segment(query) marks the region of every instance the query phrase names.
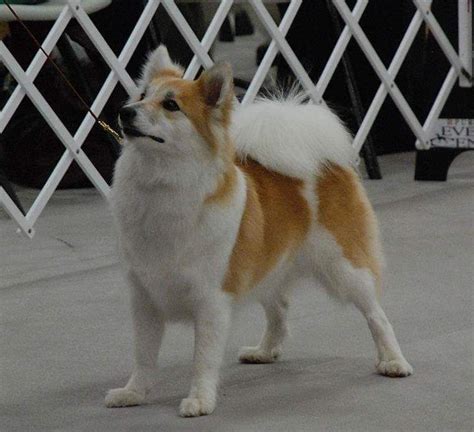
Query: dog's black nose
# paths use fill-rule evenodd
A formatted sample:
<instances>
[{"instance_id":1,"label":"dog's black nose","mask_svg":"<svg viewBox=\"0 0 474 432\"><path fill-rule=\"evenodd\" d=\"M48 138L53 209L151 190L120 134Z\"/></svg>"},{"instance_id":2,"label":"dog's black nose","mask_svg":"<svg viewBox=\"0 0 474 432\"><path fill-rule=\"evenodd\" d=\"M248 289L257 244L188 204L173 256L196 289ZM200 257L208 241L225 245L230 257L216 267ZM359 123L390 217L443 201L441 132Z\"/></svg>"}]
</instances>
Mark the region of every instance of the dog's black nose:
<instances>
[{"instance_id":1,"label":"dog's black nose","mask_svg":"<svg viewBox=\"0 0 474 432\"><path fill-rule=\"evenodd\" d=\"M119 114L121 120L123 124L130 124L136 116L136 113L137 115L135 108L125 106L120 109Z\"/></svg>"}]
</instances>

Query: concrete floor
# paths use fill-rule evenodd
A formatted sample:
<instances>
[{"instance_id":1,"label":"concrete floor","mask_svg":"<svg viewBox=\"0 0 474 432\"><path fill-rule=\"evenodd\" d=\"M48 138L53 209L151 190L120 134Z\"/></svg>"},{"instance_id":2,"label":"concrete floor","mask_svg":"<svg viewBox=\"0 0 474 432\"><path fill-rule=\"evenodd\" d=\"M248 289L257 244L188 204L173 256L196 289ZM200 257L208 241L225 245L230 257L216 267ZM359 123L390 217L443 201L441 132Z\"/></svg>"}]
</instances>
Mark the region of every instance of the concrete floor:
<instances>
[{"instance_id":1,"label":"concrete floor","mask_svg":"<svg viewBox=\"0 0 474 432\"><path fill-rule=\"evenodd\" d=\"M219 403L214 415L196 419L182 419L177 416L178 403L188 390L192 352L192 329L176 325L167 334L160 358L160 385L149 406L107 410L102 403L106 390L124 384L132 366L132 336L126 291L118 264L110 215L105 203L94 190L56 192L39 221L35 238L31 241L16 234L14 224L0 212L0 385L0 431L11 431L207 431L469 431L473 429L473 267L474 154L463 154L454 164L447 183L413 182L414 154L381 157L383 181L365 181L381 223L389 267L383 303L397 333L406 356L415 368L414 376L404 379L385 378L374 374L374 348L365 322L355 310L332 303L320 289L306 284L294 293L290 318L292 333L281 361L272 365L239 365L236 360L239 346L257 342L263 326L262 314L256 305L241 305L236 312L222 375ZM30 202L35 192L26 189L19 193L23 202Z\"/></svg>"}]
</instances>

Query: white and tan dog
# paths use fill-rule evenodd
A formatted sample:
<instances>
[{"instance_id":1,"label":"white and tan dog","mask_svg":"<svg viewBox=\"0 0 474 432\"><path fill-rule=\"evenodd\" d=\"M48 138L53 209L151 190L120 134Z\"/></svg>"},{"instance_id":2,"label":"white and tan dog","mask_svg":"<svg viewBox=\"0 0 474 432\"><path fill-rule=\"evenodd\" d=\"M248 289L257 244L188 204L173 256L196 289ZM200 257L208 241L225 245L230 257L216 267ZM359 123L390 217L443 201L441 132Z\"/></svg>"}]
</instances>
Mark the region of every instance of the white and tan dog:
<instances>
[{"instance_id":1,"label":"white and tan dog","mask_svg":"<svg viewBox=\"0 0 474 432\"><path fill-rule=\"evenodd\" d=\"M135 369L126 387L109 391L105 401L108 408L143 404L154 381L157 357L166 321L191 320L195 328L194 366L190 394L180 403L181 416L197 416L211 413L215 409L219 370L224 353L233 300L253 291L265 310L267 326L259 346L242 348L240 361L252 363L269 363L279 357L287 330L288 288L298 277L311 275L322 279L328 291L344 301L352 302L366 318L377 348L376 370L382 375L402 377L412 374L412 368L403 356L391 326L377 299L381 279L382 255L376 218L358 177L351 167L353 156L349 135L337 117L326 108L291 100L264 100L233 110L232 74L229 65L218 65L205 72L195 81L182 80L182 69L172 62L165 47L161 46L150 57L144 69L140 97L133 99L120 112L121 125L127 138L115 171L112 201L127 278L130 286L135 335ZM306 273L295 272L295 261L305 261Z\"/></svg>"}]
</instances>

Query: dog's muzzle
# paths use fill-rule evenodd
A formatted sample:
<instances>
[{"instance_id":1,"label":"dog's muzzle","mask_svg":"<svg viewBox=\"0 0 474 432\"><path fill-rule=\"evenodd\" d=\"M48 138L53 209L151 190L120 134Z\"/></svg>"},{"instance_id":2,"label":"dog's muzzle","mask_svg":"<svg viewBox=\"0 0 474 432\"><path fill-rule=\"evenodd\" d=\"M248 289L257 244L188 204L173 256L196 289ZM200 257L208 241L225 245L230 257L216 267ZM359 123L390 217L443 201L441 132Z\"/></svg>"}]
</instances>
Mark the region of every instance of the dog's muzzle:
<instances>
[{"instance_id":1,"label":"dog's muzzle","mask_svg":"<svg viewBox=\"0 0 474 432\"><path fill-rule=\"evenodd\" d=\"M149 138L159 143L163 143L166 141L162 138L157 136L148 135L143 133L136 128L135 128L133 124L137 114L136 110L132 107L125 106L120 109L119 114L120 121L122 126L122 130L125 135L132 137L144 137Z\"/></svg>"}]
</instances>

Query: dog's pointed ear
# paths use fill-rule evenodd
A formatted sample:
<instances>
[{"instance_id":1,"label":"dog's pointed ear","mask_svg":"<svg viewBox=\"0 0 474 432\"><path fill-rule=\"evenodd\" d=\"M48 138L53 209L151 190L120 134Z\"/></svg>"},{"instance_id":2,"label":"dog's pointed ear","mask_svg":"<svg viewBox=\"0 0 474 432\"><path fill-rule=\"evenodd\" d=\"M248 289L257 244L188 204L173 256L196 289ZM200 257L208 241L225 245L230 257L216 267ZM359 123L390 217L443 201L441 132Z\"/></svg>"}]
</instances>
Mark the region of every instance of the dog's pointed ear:
<instances>
[{"instance_id":1,"label":"dog's pointed ear","mask_svg":"<svg viewBox=\"0 0 474 432\"><path fill-rule=\"evenodd\" d=\"M202 94L205 102L208 106L217 107L226 101L230 100L233 94L233 78L232 69L229 63L219 63L202 73L199 79Z\"/></svg>"},{"instance_id":2,"label":"dog's pointed ear","mask_svg":"<svg viewBox=\"0 0 474 432\"><path fill-rule=\"evenodd\" d=\"M171 75L175 75L178 77L182 77L183 71L181 67L172 61L165 45L159 45L154 51L150 53L142 71L142 77L145 82L149 82L160 75L165 73Z\"/></svg>"}]
</instances>

